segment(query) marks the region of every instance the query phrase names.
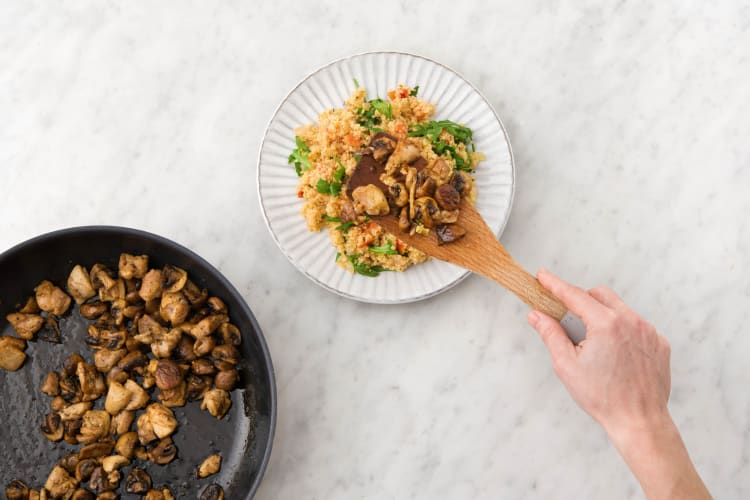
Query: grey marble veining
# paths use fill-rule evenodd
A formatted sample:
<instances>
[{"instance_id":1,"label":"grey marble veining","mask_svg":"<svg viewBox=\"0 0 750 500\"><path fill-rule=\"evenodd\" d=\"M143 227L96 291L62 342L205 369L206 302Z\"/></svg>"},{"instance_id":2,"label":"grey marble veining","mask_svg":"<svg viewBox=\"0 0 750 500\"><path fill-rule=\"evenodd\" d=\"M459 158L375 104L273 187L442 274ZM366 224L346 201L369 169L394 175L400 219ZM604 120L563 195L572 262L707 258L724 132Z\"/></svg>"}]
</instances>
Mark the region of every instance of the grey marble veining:
<instances>
[{"instance_id":1,"label":"grey marble veining","mask_svg":"<svg viewBox=\"0 0 750 500\"><path fill-rule=\"evenodd\" d=\"M219 267L243 293L264 328L276 366L279 391L279 421L272 460L258 499L428 499L641 498L640 489L601 431L571 401L552 373L544 347L525 322L525 308L510 294L476 276L433 300L405 306L371 306L348 301L323 291L296 271L277 250L260 217L254 182L257 149L268 118L285 93L308 72L333 59L364 50L393 49L419 53L454 67L482 90L504 119L516 157L517 183L514 208L502 241L529 270L543 265L584 286L608 284L668 336L673 346L672 410L699 469L716 498L747 498L750 493L750 396L748 385L750 293L750 10L740 2L461 2L290 2L65 2L1 2L0 12L0 249L52 229L91 223L127 225L153 231L187 245Z\"/></svg>"}]
</instances>

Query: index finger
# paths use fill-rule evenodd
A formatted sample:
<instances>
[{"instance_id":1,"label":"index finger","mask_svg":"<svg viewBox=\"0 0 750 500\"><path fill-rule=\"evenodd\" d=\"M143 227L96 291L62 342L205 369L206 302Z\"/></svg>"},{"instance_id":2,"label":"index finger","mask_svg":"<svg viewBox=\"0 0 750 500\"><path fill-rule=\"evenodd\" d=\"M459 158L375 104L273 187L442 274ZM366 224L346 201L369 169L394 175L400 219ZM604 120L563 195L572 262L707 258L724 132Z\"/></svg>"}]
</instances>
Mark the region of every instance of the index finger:
<instances>
[{"instance_id":1,"label":"index finger","mask_svg":"<svg viewBox=\"0 0 750 500\"><path fill-rule=\"evenodd\" d=\"M550 272L544 269L540 269L536 275L540 283L551 292L571 311L587 323L605 311L606 307L583 290L566 282Z\"/></svg>"}]
</instances>

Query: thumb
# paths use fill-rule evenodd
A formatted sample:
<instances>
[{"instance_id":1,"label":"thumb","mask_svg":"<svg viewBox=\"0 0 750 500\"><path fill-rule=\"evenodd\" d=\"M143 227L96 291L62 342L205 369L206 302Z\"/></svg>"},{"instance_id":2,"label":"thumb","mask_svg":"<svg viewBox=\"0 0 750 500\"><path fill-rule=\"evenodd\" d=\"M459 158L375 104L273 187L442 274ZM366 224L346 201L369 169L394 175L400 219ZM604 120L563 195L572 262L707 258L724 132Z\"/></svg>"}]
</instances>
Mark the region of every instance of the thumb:
<instances>
[{"instance_id":1,"label":"thumb","mask_svg":"<svg viewBox=\"0 0 750 500\"><path fill-rule=\"evenodd\" d=\"M542 312L534 310L530 312L527 319L529 323L539 334L542 340L550 353L555 369L563 368L574 361L576 354L574 346L563 329L559 322Z\"/></svg>"}]
</instances>

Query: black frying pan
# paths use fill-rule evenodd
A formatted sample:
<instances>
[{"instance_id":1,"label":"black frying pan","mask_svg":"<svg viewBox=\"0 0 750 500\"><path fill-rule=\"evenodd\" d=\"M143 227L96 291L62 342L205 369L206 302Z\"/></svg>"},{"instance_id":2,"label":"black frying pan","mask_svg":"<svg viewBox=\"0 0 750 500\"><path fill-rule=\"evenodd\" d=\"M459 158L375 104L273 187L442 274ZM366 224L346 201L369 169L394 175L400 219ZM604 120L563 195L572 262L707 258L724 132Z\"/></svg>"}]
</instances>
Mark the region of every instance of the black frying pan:
<instances>
[{"instance_id":1,"label":"black frying pan","mask_svg":"<svg viewBox=\"0 0 750 500\"><path fill-rule=\"evenodd\" d=\"M155 486L169 485L176 498L197 498L204 487L214 481L222 486L228 499L253 498L269 460L276 419L276 397L273 367L263 335L251 311L239 293L219 271L195 253L172 241L146 232L121 227L91 226L66 229L46 234L17 245L0 255L0 335L16 335L4 317L26 299L41 280L48 279L63 288L73 266L79 263L89 268L96 262L101 262L116 270L120 252L150 255L149 267L160 267L168 263L185 269L196 284L223 299L228 306L232 323L238 326L243 336L241 347L243 356L240 387L232 392L232 407L221 422L200 409L198 401L174 410L180 426L173 438L178 450L178 458L166 466L146 464ZM51 443L40 433L39 424L49 409L50 398L38 391L44 376L51 370L59 370L69 353L79 352L90 362L93 354L83 342L86 322L72 307L60 324L64 342L58 345L40 341L28 343L27 359L22 368L15 372L0 371L0 494L4 498L5 487L12 479L21 479L34 489L42 487L48 474L60 458L77 448L63 443ZM202 459L217 451L221 453L223 461L220 473L206 479L196 480L193 470ZM125 493L121 498L140 498ZM129 467L122 470L125 478Z\"/></svg>"}]
</instances>

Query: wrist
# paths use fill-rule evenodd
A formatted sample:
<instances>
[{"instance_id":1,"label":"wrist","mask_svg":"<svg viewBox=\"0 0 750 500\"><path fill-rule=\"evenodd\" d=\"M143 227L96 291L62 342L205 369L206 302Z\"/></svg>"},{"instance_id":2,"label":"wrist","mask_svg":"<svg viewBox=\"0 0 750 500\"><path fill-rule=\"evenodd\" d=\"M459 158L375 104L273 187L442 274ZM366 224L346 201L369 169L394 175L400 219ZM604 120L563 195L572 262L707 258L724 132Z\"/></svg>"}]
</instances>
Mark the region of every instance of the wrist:
<instances>
[{"instance_id":1,"label":"wrist","mask_svg":"<svg viewBox=\"0 0 750 500\"><path fill-rule=\"evenodd\" d=\"M620 422L611 422L603 426L611 441L624 457L632 450L638 450L638 452L663 446L661 443L669 442L676 439L682 442L678 431L666 407L664 410L639 418L628 418Z\"/></svg>"}]
</instances>

